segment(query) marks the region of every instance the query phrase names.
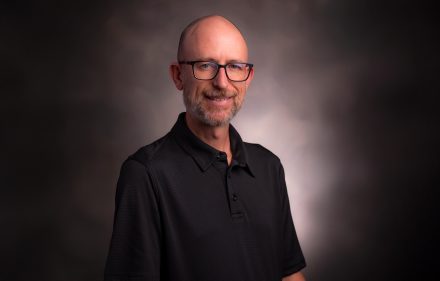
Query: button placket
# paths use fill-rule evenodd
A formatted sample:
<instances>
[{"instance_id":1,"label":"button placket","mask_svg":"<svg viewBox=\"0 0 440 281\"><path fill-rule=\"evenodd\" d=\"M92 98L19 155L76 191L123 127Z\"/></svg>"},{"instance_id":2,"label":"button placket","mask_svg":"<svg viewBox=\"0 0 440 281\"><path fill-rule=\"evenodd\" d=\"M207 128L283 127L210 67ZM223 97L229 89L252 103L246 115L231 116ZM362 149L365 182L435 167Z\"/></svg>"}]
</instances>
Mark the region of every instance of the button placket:
<instances>
[{"instance_id":1,"label":"button placket","mask_svg":"<svg viewBox=\"0 0 440 281\"><path fill-rule=\"evenodd\" d=\"M232 181L232 169L235 165L231 165L228 169L227 172L226 181L230 204L229 203L230 208L231 216L233 220L241 220L243 216L243 209L241 203L239 199L239 195L234 189Z\"/></svg>"}]
</instances>

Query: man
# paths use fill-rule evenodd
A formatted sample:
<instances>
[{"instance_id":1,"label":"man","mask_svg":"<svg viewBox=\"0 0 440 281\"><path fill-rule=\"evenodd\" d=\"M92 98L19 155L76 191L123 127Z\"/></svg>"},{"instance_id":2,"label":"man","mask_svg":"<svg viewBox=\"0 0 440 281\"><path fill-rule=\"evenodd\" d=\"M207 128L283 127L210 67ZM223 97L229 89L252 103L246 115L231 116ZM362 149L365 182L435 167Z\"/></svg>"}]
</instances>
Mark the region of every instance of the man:
<instances>
[{"instance_id":1,"label":"man","mask_svg":"<svg viewBox=\"0 0 440 281\"><path fill-rule=\"evenodd\" d=\"M254 75L252 64L248 63L248 53L246 43L241 33L231 22L220 16L208 16L194 21L182 32L178 52L178 62L170 65L170 73L177 89L182 91L187 113L181 113L170 133L153 143L142 148L124 162L118 182L113 234L105 274L105 280L239 281L299 281L305 279L300 272L305 264L292 221L282 165L277 157L261 146L243 142L237 132L229 123L241 107L248 87Z\"/></svg>"}]
</instances>

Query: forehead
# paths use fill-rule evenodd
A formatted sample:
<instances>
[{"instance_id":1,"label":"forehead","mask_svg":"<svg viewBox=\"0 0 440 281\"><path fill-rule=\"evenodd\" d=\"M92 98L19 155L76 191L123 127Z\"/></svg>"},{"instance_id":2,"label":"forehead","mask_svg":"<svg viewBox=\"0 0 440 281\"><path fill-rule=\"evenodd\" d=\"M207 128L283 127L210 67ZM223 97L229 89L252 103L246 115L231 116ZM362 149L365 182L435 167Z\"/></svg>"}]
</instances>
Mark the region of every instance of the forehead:
<instances>
[{"instance_id":1,"label":"forehead","mask_svg":"<svg viewBox=\"0 0 440 281\"><path fill-rule=\"evenodd\" d=\"M183 43L183 54L185 58L190 60L207 59L215 60L220 62L233 61L246 61L248 54L246 43L243 37L236 27L230 23L216 19L209 20L206 20L199 23L189 30L187 35Z\"/></svg>"}]
</instances>

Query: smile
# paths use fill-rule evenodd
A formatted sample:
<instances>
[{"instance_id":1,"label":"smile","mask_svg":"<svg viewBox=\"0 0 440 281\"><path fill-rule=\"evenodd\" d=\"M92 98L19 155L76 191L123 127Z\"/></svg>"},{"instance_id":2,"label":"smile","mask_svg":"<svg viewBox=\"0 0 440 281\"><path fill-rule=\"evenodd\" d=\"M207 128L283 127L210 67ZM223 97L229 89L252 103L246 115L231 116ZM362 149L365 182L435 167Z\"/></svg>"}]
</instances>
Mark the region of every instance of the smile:
<instances>
[{"instance_id":1,"label":"smile","mask_svg":"<svg viewBox=\"0 0 440 281\"><path fill-rule=\"evenodd\" d=\"M215 101L223 101L233 98L231 97L211 97L207 96L208 99Z\"/></svg>"},{"instance_id":2,"label":"smile","mask_svg":"<svg viewBox=\"0 0 440 281\"><path fill-rule=\"evenodd\" d=\"M225 96L219 97L205 96L205 97L209 104L210 104L217 107L218 106L222 107L227 106L229 107L231 104L233 100L233 96L227 97L223 97Z\"/></svg>"}]
</instances>

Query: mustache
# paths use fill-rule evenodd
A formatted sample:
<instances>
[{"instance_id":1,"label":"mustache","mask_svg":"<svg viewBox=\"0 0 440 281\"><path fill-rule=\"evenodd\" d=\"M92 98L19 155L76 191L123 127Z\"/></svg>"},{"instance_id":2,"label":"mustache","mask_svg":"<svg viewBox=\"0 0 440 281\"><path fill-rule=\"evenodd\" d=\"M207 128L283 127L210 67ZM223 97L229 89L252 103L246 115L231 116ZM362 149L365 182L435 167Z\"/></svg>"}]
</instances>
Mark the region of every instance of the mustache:
<instances>
[{"instance_id":1,"label":"mustache","mask_svg":"<svg viewBox=\"0 0 440 281\"><path fill-rule=\"evenodd\" d=\"M237 96L237 93L233 91L225 91L214 90L210 91L205 91L203 94L208 97L211 98L228 98Z\"/></svg>"}]
</instances>

